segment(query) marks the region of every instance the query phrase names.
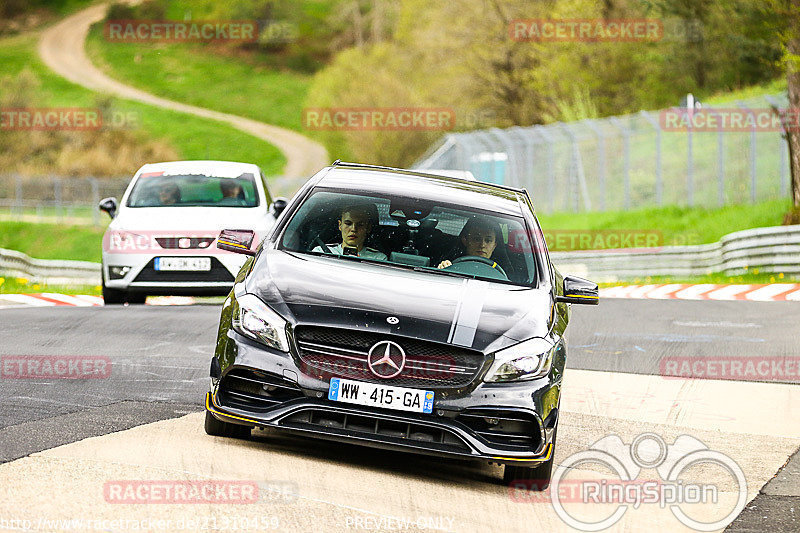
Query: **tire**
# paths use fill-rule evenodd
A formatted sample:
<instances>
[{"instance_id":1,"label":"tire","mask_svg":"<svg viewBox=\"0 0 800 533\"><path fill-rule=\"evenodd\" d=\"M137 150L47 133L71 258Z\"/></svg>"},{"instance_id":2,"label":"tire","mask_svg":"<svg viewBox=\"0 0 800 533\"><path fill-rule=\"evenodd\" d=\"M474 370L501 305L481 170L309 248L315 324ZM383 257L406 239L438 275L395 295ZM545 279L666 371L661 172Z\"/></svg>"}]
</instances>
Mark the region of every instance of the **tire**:
<instances>
[{"instance_id":1,"label":"tire","mask_svg":"<svg viewBox=\"0 0 800 533\"><path fill-rule=\"evenodd\" d=\"M121 304L125 303L125 291L117 289L109 289L103 283L102 288L102 296L104 301L104 305L110 305Z\"/></svg>"},{"instance_id":2,"label":"tire","mask_svg":"<svg viewBox=\"0 0 800 533\"><path fill-rule=\"evenodd\" d=\"M132 294L125 290L109 288L105 285L104 274L102 277L102 294L104 301L104 305L115 305L127 303L132 304L144 304L146 300L146 294Z\"/></svg>"},{"instance_id":3,"label":"tire","mask_svg":"<svg viewBox=\"0 0 800 533\"><path fill-rule=\"evenodd\" d=\"M204 426L206 434L214 436L243 439L249 439L252 427L224 422L217 419L206 409L205 416L205 422Z\"/></svg>"},{"instance_id":4,"label":"tire","mask_svg":"<svg viewBox=\"0 0 800 533\"><path fill-rule=\"evenodd\" d=\"M541 463L535 467L529 467L513 465L505 465L504 470L503 482L507 486L515 485L524 486L529 490L534 491L543 491L549 487L555 454L555 449L557 433L557 428L553 438L553 450L548 461Z\"/></svg>"}]
</instances>

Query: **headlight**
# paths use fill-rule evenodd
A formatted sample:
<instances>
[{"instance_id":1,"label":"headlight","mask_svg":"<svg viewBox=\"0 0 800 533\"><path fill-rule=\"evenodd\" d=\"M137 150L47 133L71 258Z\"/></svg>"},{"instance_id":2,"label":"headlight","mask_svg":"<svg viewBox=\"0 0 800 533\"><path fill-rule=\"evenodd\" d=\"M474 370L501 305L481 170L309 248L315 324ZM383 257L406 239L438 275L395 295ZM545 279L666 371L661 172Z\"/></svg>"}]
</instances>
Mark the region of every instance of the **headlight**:
<instances>
[{"instance_id":1,"label":"headlight","mask_svg":"<svg viewBox=\"0 0 800 533\"><path fill-rule=\"evenodd\" d=\"M255 296L250 294L245 294L235 300L232 318L232 327L241 334L264 344L272 348L285 352L289 352L289 345L286 330L286 321Z\"/></svg>"},{"instance_id":2,"label":"headlight","mask_svg":"<svg viewBox=\"0 0 800 533\"><path fill-rule=\"evenodd\" d=\"M486 382L506 382L531 380L546 375L551 369L555 346L543 338L534 338L502 350L495 353L495 361L488 372Z\"/></svg>"}]
</instances>

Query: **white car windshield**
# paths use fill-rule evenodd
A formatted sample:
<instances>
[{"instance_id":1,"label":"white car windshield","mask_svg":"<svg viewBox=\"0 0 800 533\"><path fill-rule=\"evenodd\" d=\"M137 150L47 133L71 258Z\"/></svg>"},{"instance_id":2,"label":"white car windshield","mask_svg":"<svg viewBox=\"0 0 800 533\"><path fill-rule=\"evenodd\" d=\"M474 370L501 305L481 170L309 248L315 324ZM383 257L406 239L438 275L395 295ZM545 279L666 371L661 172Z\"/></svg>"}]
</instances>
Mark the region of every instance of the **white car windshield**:
<instances>
[{"instance_id":1,"label":"white car windshield","mask_svg":"<svg viewBox=\"0 0 800 533\"><path fill-rule=\"evenodd\" d=\"M127 207L195 207L199 206L214 207L254 207L259 205L259 200L254 175L250 173L244 173L236 177L222 177L197 174L165 175L161 173L141 175L136 182L127 202Z\"/></svg>"}]
</instances>

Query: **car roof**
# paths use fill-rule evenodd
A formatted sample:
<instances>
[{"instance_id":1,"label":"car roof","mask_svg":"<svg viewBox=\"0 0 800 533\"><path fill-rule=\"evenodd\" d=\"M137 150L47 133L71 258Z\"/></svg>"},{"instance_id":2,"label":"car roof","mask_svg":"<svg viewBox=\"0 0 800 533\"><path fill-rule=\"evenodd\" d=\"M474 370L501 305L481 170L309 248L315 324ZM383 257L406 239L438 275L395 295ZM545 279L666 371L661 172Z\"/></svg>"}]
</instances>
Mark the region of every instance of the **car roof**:
<instances>
[{"instance_id":1,"label":"car roof","mask_svg":"<svg viewBox=\"0 0 800 533\"><path fill-rule=\"evenodd\" d=\"M186 173L204 173L220 177L236 177L244 173L249 172L258 175L259 171L258 166L254 164L248 163L224 161L198 160L194 161L179 161L152 163L146 164L140 168L137 174L156 172L163 172L167 175Z\"/></svg>"},{"instance_id":2,"label":"car roof","mask_svg":"<svg viewBox=\"0 0 800 533\"><path fill-rule=\"evenodd\" d=\"M316 184L319 187L353 190L368 193L413 196L457 205L461 205L518 215L521 213L519 202L525 190L500 185L427 173L418 171L349 163L335 162L324 174Z\"/></svg>"}]
</instances>

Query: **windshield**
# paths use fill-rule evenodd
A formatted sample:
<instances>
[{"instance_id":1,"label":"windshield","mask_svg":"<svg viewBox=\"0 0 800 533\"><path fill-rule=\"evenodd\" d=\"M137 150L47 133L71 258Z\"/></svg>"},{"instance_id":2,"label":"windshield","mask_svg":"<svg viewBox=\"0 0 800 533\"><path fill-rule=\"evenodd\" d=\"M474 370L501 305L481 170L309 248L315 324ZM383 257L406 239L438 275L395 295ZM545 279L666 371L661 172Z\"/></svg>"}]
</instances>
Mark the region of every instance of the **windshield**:
<instances>
[{"instance_id":1,"label":"windshield","mask_svg":"<svg viewBox=\"0 0 800 533\"><path fill-rule=\"evenodd\" d=\"M536 263L524 219L409 197L391 196L380 197L318 189L311 194L299 208L288 223L280 244L281 249L304 253L333 256L347 260L359 260L416 269L433 273L447 274L530 286L536 282Z\"/></svg>"},{"instance_id":2,"label":"windshield","mask_svg":"<svg viewBox=\"0 0 800 533\"><path fill-rule=\"evenodd\" d=\"M198 174L166 175L160 173L156 175L141 175L136 182L127 202L127 207L194 207L198 206L213 207L257 207L259 203L254 174L244 173L237 177L223 177Z\"/></svg>"}]
</instances>

